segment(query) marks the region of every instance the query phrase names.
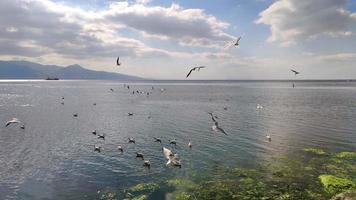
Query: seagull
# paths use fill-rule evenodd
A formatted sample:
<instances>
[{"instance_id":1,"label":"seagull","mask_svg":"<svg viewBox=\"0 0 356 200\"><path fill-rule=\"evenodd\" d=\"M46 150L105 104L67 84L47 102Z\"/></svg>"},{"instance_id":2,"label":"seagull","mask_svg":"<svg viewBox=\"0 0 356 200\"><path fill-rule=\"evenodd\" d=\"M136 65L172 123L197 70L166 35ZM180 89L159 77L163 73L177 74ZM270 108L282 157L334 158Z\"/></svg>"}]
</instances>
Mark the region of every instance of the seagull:
<instances>
[{"instance_id":1,"label":"seagull","mask_svg":"<svg viewBox=\"0 0 356 200\"><path fill-rule=\"evenodd\" d=\"M129 116L133 116L133 113L129 112L128 115Z\"/></svg>"},{"instance_id":2,"label":"seagull","mask_svg":"<svg viewBox=\"0 0 356 200\"><path fill-rule=\"evenodd\" d=\"M96 103L93 103L93 106L96 106Z\"/></svg>"},{"instance_id":3,"label":"seagull","mask_svg":"<svg viewBox=\"0 0 356 200\"><path fill-rule=\"evenodd\" d=\"M223 48L226 48L224 49L229 48L233 46L239 46L239 41L241 40L241 36L238 37L238 38L230 42Z\"/></svg>"},{"instance_id":4,"label":"seagull","mask_svg":"<svg viewBox=\"0 0 356 200\"><path fill-rule=\"evenodd\" d=\"M162 143L161 139L159 138L154 137L156 143L157 142Z\"/></svg>"},{"instance_id":5,"label":"seagull","mask_svg":"<svg viewBox=\"0 0 356 200\"><path fill-rule=\"evenodd\" d=\"M119 144L118 149L121 153L123 153L123 149L122 146L121 147Z\"/></svg>"},{"instance_id":6,"label":"seagull","mask_svg":"<svg viewBox=\"0 0 356 200\"><path fill-rule=\"evenodd\" d=\"M225 110L229 110L228 109L226 106L222 108Z\"/></svg>"},{"instance_id":7,"label":"seagull","mask_svg":"<svg viewBox=\"0 0 356 200\"><path fill-rule=\"evenodd\" d=\"M62 105L64 105L64 102L61 102Z\"/></svg>"},{"instance_id":8,"label":"seagull","mask_svg":"<svg viewBox=\"0 0 356 200\"><path fill-rule=\"evenodd\" d=\"M74 116L72 117L78 117L78 114L76 113L72 115Z\"/></svg>"},{"instance_id":9,"label":"seagull","mask_svg":"<svg viewBox=\"0 0 356 200\"><path fill-rule=\"evenodd\" d=\"M212 125L212 130L215 131L219 131L226 135L228 134L218 125L218 121L216 121L216 120L212 113L210 111L209 113L211 116L212 120L214 123L213 127Z\"/></svg>"},{"instance_id":10,"label":"seagull","mask_svg":"<svg viewBox=\"0 0 356 200\"><path fill-rule=\"evenodd\" d=\"M151 164L149 160L145 160L143 166L150 168Z\"/></svg>"},{"instance_id":11,"label":"seagull","mask_svg":"<svg viewBox=\"0 0 356 200\"><path fill-rule=\"evenodd\" d=\"M200 66L196 67L193 67L186 76L187 79L192 72L193 71L198 70L199 72L201 68L205 68L205 66Z\"/></svg>"},{"instance_id":12,"label":"seagull","mask_svg":"<svg viewBox=\"0 0 356 200\"><path fill-rule=\"evenodd\" d=\"M300 73L301 72L299 72L295 70L291 69L291 70L295 75L295 76Z\"/></svg>"},{"instance_id":13,"label":"seagull","mask_svg":"<svg viewBox=\"0 0 356 200\"><path fill-rule=\"evenodd\" d=\"M169 165L173 166L177 166L181 168L181 163L179 159L177 158L177 154L173 154L172 151L167 148L164 147L162 148L164 156L168 159L168 162L166 163L167 167Z\"/></svg>"},{"instance_id":14,"label":"seagull","mask_svg":"<svg viewBox=\"0 0 356 200\"><path fill-rule=\"evenodd\" d=\"M11 120L7 121L6 126L5 124L6 127L12 124L22 123L20 122L22 121L20 121L16 118L12 118Z\"/></svg>"},{"instance_id":15,"label":"seagull","mask_svg":"<svg viewBox=\"0 0 356 200\"><path fill-rule=\"evenodd\" d=\"M191 148L192 148L192 144L190 140L189 139L188 147Z\"/></svg>"},{"instance_id":16,"label":"seagull","mask_svg":"<svg viewBox=\"0 0 356 200\"><path fill-rule=\"evenodd\" d=\"M62 100L64 100L64 96L62 96Z\"/></svg>"},{"instance_id":17,"label":"seagull","mask_svg":"<svg viewBox=\"0 0 356 200\"><path fill-rule=\"evenodd\" d=\"M101 152L101 147L96 145L94 145L94 151Z\"/></svg>"},{"instance_id":18,"label":"seagull","mask_svg":"<svg viewBox=\"0 0 356 200\"><path fill-rule=\"evenodd\" d=\"M177 142L176 144L176 140L169 140L170 144L174 144L176 147Z\"/></svg>"},{"instance_id":19,"label":"seagull","mask_svg":"<svg viewBox=\"0 0 356 200\"><path fill-rule=\"evenodd\" d=\"M135 143L135 139L133 138L128 138L129 142L128 140L128 143Z\"/></svg>"},{"instance_id":20,"label":"seagull","mask_svg":"<svg viewBox=\"0 0 356 200\"><path fill-rule=\"evenodd\" d=\"M140 159L144 160L144 157L142 153L140 153L136 152L136 158L142 158Z\"/></svg>"},{"instance_id":21,"label":"seagull","mask_svg":"<svg viewBox=\"0 0 356 200\"><path fill-rule=\"evenodd\" d=\"M117 66L120 66L121 64L119 61L119 56L117 59Z\"/></svg>"},{"instance_id":22,"label":"seagull","mask_svg":"<svg viewBox=\"0 0 356 200\"><path fill-rule=\"evenodd\" d=\"M93 129L92 134L96 135L98 133L96 132L98 131L94 130Z\"/></svg>"},{"instance_id":23,"label":"seagull","mask_svg":"<svg viewBox=\"0 0 356 200\"><path fill-rule=\"evenodd\" d=\"M266 135L267 140L270 142L271 142L271 136L270 135Z\"/></svg>"},{"instance_id":24,"label":"seagull","mask_svg":"<svg viewBox=\"0 0 356 200\"><path fill-rule=\"evenodd\" d=\"M102 135L98 135L98 139L102 139L105 140L105 135L103 133Z\"/></svg>"},{"instance_id":25,"label":"seagull","mask_svg":"<svg viewBox=\"0 0 356 200\"><path fill-rule=\"evenodd\" d=\"M256 108L259 109L263 109L263 106L259 104L258 103Z\"/></svg>"},{"instance_id":26,"label":"seagull","mask_svg":"<svg viewBox=\"0 0 356 200\"><path fill-rule=\"evenodd\" d=\"M109 89L111 90L109 91L114 92L114 89L112 88Z\"/></svg>"},{"instance_id":27,"label":"seagull","mask_svg":"<svg viewBox=\"0 0 356 200\"><path fill-rule=\"evenodd\" d=\"M20 126L21 129L25 129L25 126L23 125Z\"/></svg>"}]
</instances>

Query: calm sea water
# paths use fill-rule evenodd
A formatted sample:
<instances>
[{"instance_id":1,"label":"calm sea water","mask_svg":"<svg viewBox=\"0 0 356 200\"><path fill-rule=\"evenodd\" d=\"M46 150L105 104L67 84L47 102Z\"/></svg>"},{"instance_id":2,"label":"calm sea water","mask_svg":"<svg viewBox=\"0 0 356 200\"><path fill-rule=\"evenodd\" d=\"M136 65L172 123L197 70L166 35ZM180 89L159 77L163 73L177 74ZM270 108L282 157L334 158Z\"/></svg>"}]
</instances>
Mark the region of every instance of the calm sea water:
<instances>
[{"instance_id":1,"label":"calm sea water","mask_svg":"<svg viewBox=\"0 0 356 200\"><path fill-rule=\"evenodd\" d=\"M206 82L200 83L168 82L126 83L131 86L130 90L123 87L123 83L99 81L54 81L10 82L2 81L0 85L0 124L0 163L0 199L95 199L99 197L98 191L123 189L140 182L162 180L168 177L187 177L192 172L208 170L215 166L252 166L256 163L272 162L275 157L298 155L303 147L320 147L332 152L356 150L356 82L298 82L293 90L289 82ZM162 138L164 147L174 148L168 144L168 139L176 139L178 144L174 150L178 153L182 160L183 168L166 168L160 144L153 142L153 136ZM207 112L214 112L219 118L219 124L228 132L227 136L211 131L212 121ZM141 152L153 163L150 170L143 167L141 160L135 158L135 152ZM6 121L15 117L25 123L26 129L22 130L18 125L5 127ZM99 139L90 132L95 129L106 136L105 141ZM144 94L132 94L132 90L152 92L148 97ZM100 145L104 148L101 153L94 152L94 145ZM127 137L135 137L136 144L127 144ZM117 149L118 144L124 146L124 153L120 154ZM266 133L273 137L271 142L266 141ZM190 139L194 145L190 150L187 145ZM255 108L260 103L264 108L259 110ZM133 112L135 116L128 116L127 112ZM78 113L78 117L74 118L73 113ZM62 95L65 99L62 106ZM167 90L161 92L161 87Z\"/></svg>"}]
</instances>

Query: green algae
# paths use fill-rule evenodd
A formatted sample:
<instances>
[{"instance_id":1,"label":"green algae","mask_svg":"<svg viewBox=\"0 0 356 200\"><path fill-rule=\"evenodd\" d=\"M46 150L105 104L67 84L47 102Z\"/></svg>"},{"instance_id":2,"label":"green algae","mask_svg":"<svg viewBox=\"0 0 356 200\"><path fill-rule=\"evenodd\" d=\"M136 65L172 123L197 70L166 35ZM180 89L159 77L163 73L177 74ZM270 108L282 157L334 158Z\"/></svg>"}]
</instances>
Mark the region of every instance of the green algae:
<instances>
[{"instance_id":1,"label":"green algae","mask_svg":"<svg viewBox=\"0 0 356 200\"><path fill-rule=\"evenodd\" d=\"M133 200L147 200L148 199L148 195L140 195L138 196L131 199Z\"/></svg>"},{"instance_id":2,"label":"green algae","mask_svg":"<svg viewBox=\"0 0 356 200\"><path fill-rule=\"evenodd\" d=\"M155 183L141 183L139 184L138 184L128 189L129 192L140 192L150 190L154 190L158 188L159 188L159 184Z\"/></svg>"},{"instance_id":3,"label":"green algae","mask_svg":"<svg viewBox=\"0 0 356 200\"><path fill-rule=\"evenodd\" d=\"M315 148L304 148L304 151L307 152L312 153L318 155L325 155L326 153L323 149Z\"/></svg>"},{"instance_id":4,"label":"green algae","mask_svg":"<svg viewBox=\"0 0 356 200\"><path fill-rule=\"evenodd\" d=\"M356 159L356 152L341 152L337 154L334 156L341 159Z\"/></svg>"},{"instance_id":5,"label":"green algae","mask_svg":"<svg viewBox=\"0 0 356 200\"><path fill-rule=\"evenodd\" d=\"M128 191L132 192L130 199L157 199L154 193L160 193L169 194L173 199L180 200L220 200L230 199L247 200L298 200L302 199L315 200L327 200L339 193L354 191L356 190L356 159L354 159L355 152L343 152L334 154L312 148L307 148L303 150L309 155L296 157L285 157L267 165L259 165L252 168L235 167L235 168L214 167L213 173L199 173L193 172L194 176L189 176L189 178L175 178L162 181L155 183L144 183L133 186Z\"/></svg>"},{"instance_id":6,"label":"green algae","mask_svg":"<svg viewBox=\"0 0 356 200\"><path fill-rule=\"evenodd\" d=\"M346 191L355 190L356 188L356 186L354 182L350 180L347 179L334 176L334 175L323 174L319 176L319 178L326 191L331 194L335 194Z\"/></svg>"}]
</instances>

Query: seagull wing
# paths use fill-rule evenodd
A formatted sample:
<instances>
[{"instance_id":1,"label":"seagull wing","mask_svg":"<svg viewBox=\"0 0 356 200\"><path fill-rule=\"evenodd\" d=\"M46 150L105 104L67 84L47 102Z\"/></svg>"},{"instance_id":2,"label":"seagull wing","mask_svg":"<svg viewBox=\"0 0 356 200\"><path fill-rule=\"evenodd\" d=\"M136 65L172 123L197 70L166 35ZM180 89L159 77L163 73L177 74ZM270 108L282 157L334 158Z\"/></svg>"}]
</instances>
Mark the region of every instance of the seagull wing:
<instances>
[{"instance_id":1,"label":"seagull wing","mask_svg":"<svg viewBox=\"0 0 356 200\"><path fill-rule=\"evenodd\" d=\"M216 122L217 123L216 119L214 118L213 114L214 113L208 112L211 116L212 121Z\"/></svg>"},{"instance_id":2,"label":"seagull wing","mask_svg":"<svg viewBox=\"0 0 356 200\"><path fill-rule=\"evenodd\" d=\"M220 127L216 124L216 126L217 130L218 130L224 134L227 135L227 133Z\"/></svg>"},{"instance_id":3,"label":"seagull wing","mask_svg":"<svg viewBox=\"0 0 356 200\"><path fill-rule=\"evenodd\" d=\"M119 58L118 56L117 61L117 65L119 66L120 65Z\"/></svg>"},{"instance_id":4,"label":"seagull wing","mask_svg":"<svg viewBox=\"0 0 356 200\"><path fill-rule=\"evenodd\" d=\"M241 36L236 40L236 44L237 43L241 40Z\"/></svg>"},{"instance_id":5,"label":"seagull wing","mask_svg":"<svg viewBox=\"0 0 356 200\"><path fill-rule=\"evenodd\" d=\"M193 70L194 72L195 68L192 68L186 76L187 79L192 72Z\"/></svg>"},{"instance_id":6,"label":"seagull wing","mask_svg":"<svg viewBox=\"0 0 356 200\"><path fill-rule=\"evenodd\" d=\"M224 47L224 49L228 49L232 47L234 45L235 41L231 41L227 43Z\"/></svg>"}]
</instances>

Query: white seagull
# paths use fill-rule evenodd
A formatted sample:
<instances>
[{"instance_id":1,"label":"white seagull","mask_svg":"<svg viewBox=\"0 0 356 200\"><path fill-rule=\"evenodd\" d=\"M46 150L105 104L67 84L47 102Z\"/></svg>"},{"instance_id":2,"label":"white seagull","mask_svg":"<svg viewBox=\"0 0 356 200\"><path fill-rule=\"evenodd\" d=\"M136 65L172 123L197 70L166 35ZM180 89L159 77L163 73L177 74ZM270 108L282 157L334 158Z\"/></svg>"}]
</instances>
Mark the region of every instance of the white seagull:
<instances>
[{"instance_id":1,"label":"white seagull","mask_svg":"<svg viewBox=\"0 0 356 200\"><path fill-rule=\"evenodd\" d=\"M177 158L177 154L173 154L172 151L167 148L163 147L163 153L164 155L168 160L167 164L166 162L167 167L168 165L181 167L181 163L179 159Z\"/></svg>"},{"instance_id":2,"label":"white seagull","mask_svg":"<svg viewBox=\"0 0 356 200\"><path fill-rule=\"evenodd\" d=\"M227 48L231 48L233 46L239 46L239 41L241 40L241 36L238 37L238 38L228 43L224 48L226 49Z\"/></svg>"},{"instance_id":3,"label":"white seagull","mask_svg":"<svg viewBox=\"0 0 356 200\"><path fill-rule=\"evenodd\" d=\"M12 124L22 123L20 122L22 121L20 121L16 118L12 118L11 120L7 121L5 126L7 127L8 126Z\"/></svg>"},{"instance_id":4,"label":"white seagull","mask_svg":"<svg viewBox=\"0 0 356 200\"><path fill-rule=\"evenodd\" d=\"M258 103L256 108L259 109L263 109L263 106L259 104Z\"/></svg>"}]
</instances>

